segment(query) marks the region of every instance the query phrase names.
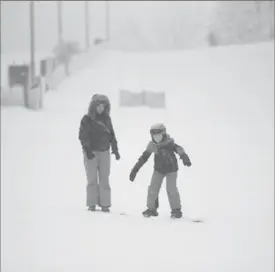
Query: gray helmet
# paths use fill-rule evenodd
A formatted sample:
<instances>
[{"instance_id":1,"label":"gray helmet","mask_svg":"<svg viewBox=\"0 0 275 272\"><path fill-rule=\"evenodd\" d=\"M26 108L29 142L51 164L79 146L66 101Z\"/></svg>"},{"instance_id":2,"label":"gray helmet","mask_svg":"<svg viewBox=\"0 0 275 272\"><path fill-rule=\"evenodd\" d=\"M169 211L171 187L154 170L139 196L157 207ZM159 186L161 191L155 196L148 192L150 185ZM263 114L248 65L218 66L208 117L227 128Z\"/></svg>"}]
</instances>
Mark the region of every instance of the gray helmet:
<instances>
[{"instance_id":1,"label":"gray helmet","mask_svg":"<svg viewBox=\"0 0 275 272\"><path fill-rule=\"evenodd\" d=\"M150 129L150 133L151 135L161 133L166 134L166 128L164 124L160 123L155 123L157 124L152 125Z\"/></svg>"}]
</instances>

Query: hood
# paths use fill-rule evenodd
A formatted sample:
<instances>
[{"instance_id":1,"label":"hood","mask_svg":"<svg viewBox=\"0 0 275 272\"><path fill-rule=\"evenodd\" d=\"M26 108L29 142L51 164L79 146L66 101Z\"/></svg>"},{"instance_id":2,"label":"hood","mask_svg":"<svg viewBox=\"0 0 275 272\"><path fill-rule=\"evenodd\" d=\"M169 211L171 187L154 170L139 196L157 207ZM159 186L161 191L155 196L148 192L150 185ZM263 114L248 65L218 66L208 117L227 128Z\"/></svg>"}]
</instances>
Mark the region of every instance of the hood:
<instances>
[{"instance_id":1,"label":"hood","mask_svg":"<svg viewBox=\"0 0 275 272\"><path fill-rule=\"evenodd\" d=\"M108 116L110 115L110 111L111 107L110 102L107 96L99 94L94 94L96 95L93 95L92 99L89 105L88 111L88 115L93 119L94 119L97 113L96 112L96 106L99 104L103 103L105 106L104 110L102 114L103 115Z\"/></svg>"}]
</instances>

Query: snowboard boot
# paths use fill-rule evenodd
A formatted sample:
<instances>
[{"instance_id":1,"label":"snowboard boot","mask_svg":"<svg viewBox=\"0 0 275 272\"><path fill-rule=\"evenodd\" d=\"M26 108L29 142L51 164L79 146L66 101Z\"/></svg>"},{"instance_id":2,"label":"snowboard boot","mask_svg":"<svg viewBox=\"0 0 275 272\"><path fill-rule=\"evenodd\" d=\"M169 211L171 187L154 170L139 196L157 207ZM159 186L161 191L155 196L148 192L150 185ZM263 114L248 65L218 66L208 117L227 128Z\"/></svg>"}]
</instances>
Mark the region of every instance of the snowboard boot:
<instances>
[{"instance_id":1,"label":"snowboard boot","mask_svg":"<svg viewBox=\"0 0 275 272\"><path fill-rule=\"evenodd\" d=\"M104 212L109 213L110 211L109 207L100 207L102 208L102 212Z\"/></svg>"},{"instance_id":2,"label":"snowboard boot","mask_svg":"<svg viewBox=\"0 0 275 272\"><path fill-rule=\"evenodd\" d=\"M171 212L171 218L176 219L181 218L182 217L182 213L181 209L173 209Z\"/></svg>"},{"instance_id":3,"label":"snowboard boot","mask_svg":"<svg viewBox=\"0 0 275 272\"><path fill-rule=\"evenodd\" d=\"M88 207L88 211L96 211L96 205L93 205Z\"/></svg>"},{"instance_id":4,"label":"snowboard boot","mask_svg":"<svg viewBox=\"0 0 275 272\"><path fill-rule=\"evenodd\" d=\"M144 217L149 217L154 216L154 217L158 216L158 214L157 210L152 210L148 209L146 210L142 213Z\"/></svg>"}]
</instances>

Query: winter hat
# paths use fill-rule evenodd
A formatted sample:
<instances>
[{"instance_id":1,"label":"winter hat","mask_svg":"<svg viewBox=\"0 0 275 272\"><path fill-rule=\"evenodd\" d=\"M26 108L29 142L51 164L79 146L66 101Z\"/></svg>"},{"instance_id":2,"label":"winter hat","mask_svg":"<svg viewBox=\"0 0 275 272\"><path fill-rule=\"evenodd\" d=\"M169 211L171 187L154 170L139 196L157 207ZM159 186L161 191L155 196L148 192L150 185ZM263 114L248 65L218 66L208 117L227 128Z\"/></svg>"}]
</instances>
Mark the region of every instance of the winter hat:
<instances>
[{"instance_id":1,"label":"winter hat","mask_svg":"<svg viewBox=\"0 0 275 272\"><path fill-rule=\"evenodd\" d=\"M95 117L96 113L96 106L100 104L104 104L105 105L104 114L106 115L110 115L110 113L111 107L109 98L105 95L99 94L94 94L92 97L92 99L89 105L88 111L88 115L93 118Z\"/></svg>"},{"instance_id":2,"label":"winter hat","mask_svg":"<svg viewBox=\"0 0 275 272\"><path fill-rule=\"evenodd\" d=\"M108 104L110 103L108 97L104 95L98 94L94 94L96 95L93 95L92 99L94 102L94 103L98 105L99 104Z\"/></svg>"}]
</instances>

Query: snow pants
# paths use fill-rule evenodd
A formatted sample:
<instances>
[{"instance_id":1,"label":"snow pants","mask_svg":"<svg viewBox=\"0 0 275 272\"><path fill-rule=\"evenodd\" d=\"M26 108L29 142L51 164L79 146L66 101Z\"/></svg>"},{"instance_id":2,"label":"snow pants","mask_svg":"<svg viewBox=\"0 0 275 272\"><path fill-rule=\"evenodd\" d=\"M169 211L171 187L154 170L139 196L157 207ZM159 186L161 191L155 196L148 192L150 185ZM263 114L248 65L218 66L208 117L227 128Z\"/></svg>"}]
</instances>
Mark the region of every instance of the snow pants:
<instances>
[{"instance_id":1,"label":"snow pants","mask_svg":"<svg viewBox=\"0 0 275 272\"><path fill-rule=\"evenodd\" d=\"M181 201L179 193L177 186L177 172L168 173L167 175L162 174L157 171L154 171L153 176L152 175L150 186L148 187L147 206L148 209L153 210L158 208L158 197L161 186L164 178L166 177L166 188L168 196L168 198L171 209L181 209Z\"/></svg>"},{"instance_id":2,"label":"snow pants","mask_svg":"<svg viewBox=\"0 0 275 272\"><path fill-rule=\"evenodd\" d=\"M110 171L111 161L110 154L109 150L102 152L94 152L95 158L89 160L84 153L84 162L86 173L87 178L86 197L86 204L88 207L96 205L103 207L111 207L111 190L109 182Z\"/></svg>"}]
</instances>

